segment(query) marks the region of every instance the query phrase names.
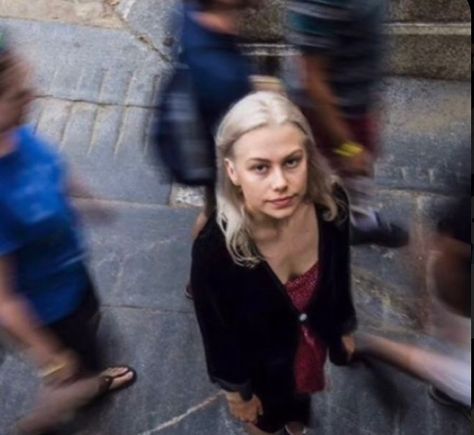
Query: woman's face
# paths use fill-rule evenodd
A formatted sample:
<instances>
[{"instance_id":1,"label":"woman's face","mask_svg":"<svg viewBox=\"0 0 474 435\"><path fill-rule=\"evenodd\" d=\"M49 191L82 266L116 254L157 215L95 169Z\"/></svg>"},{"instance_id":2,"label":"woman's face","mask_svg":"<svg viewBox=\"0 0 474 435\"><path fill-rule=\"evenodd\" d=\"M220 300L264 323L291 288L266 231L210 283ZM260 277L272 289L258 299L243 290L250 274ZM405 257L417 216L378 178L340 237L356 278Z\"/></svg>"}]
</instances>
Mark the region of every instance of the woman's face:
<instances>
[{"instance_id":1,"label":"woman's face","mask_svg":"<svg viewBox=\"0 0 474 435\"><path fill-rule=\"evenodd\" d=\"M19 62L15 62L0 78L0 135L19 126L25 122L29 107L34 95L30 85L27 67Z\"/></svg>"},{"instance_id":2,"label":"woman's face","mask_svg":"<svg viewBox=\"0 0 474 435\"><path fill-rule=\"evenodd\" d=\"M308 158L305 146L305 137L302 131L291 123L278 126L263 127L245 134L234 144L232 158L225 161L227 173L233 184L241 188L246 208L250 214L256 218L285 219L292 215L304 199L307 189Z\"/></svg>"}]
</instances>

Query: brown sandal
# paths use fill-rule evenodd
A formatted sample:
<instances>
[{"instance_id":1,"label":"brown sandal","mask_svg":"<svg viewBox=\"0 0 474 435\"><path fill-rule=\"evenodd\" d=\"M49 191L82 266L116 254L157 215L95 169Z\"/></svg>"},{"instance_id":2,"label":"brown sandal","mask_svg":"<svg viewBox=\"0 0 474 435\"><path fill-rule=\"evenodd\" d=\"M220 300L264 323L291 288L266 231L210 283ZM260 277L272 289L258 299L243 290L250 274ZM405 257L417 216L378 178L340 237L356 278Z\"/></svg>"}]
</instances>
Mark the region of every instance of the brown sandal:
<instances>
[{"instance_id":1,"label":"brown sandal","mask_svg":"<svg viewBox=\"0 0 474 435\"><path fill-rule=\"evenodd\" d=\"M132 368L128 366L120 366L116 367L113 367L105 370L103 373L111 369L118 369L122 368L127 370L122 373L115 375L99 374L98 378L99 380L99 387L98 396L102 396L110 392L119 391L132 385L136 380L137 376L136 371ZM132 378L128 381L116 387L111 389L112 384L114 381L119 379L130 374L131 373L133 374Z\"/></svg>"}]
</instances>

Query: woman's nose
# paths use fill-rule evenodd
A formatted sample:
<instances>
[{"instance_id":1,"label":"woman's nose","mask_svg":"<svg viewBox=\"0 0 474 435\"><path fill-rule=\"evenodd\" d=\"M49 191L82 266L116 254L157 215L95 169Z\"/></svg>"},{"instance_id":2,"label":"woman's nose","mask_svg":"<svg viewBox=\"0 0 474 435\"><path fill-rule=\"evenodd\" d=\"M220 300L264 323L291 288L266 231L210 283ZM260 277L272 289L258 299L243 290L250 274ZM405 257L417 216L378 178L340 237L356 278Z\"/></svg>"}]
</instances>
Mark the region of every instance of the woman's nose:
<instances>
[{"instance_id":1,"label":"woman's nose","mask_svg":"<svg viewBox=\"0 0 474 435\"><path fill-rule=\"evenodd\" d=\"M280 168L279 168L274 171L272 181L272 189L280 191L286 189L288 183L284 173L283 172Z\"/></svg>"}]
</instances>

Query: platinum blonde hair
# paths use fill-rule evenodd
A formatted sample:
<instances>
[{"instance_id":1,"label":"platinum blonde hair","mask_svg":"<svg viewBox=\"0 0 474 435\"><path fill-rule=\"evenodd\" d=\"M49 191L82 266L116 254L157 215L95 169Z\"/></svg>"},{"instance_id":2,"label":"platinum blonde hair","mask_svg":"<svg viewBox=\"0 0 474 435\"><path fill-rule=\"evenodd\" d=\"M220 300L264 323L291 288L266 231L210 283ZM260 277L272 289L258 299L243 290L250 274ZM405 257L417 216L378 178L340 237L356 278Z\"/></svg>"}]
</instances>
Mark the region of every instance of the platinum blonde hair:
<instances>
[{"instance_id":1,"label":"platinum blonde hair","mask_svg":"<svg viewBox=\"0 0 474 435\"><path fill-rule=\"evenodd\" d=\"M323 206L325 210L324 219L333 220L338 216L338 208L332 193L335 179L325 159L318 151L309 125L300 110L283 95L272 92L265 92L261 91L248 95L234 105L222 120L216 134L217 181L216 188L217 212L217 222L224 234L227 248L233 260L237 264L252 267L262 261L253 242L249 215L246 210L242 194L229 178L225 165L225 159L233 160L233 151L234 145L244 134L263 127L290 124L294 125L302 131L306 139L305 146L308 158L307 200Z\"/></svg>"}]
</instances>

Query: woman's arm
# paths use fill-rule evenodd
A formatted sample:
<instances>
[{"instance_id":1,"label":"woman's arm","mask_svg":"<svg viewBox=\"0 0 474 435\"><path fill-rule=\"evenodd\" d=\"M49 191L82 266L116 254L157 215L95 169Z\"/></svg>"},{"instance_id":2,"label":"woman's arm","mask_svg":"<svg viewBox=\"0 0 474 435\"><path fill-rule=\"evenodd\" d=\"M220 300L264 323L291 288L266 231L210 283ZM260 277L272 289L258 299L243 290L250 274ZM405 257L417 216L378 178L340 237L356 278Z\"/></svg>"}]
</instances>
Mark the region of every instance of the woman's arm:
<instances>
[{"instance_id":1,"label":"woman's arm","mask_svg":"<svg viewBox=\"0 0 474 435\"><path fill-rule=\"evenodd\" d=\"M350 362L355 351L355 344L352 334L355 330L357 326L357 320L355 308L353 302L351 283L351 266L350 243L350 208L348 196L342 187L336 185L335 190L335 196L338 202L342 203L345 209L342 213L345 214L344 219L339 224L339 230L337 233L338 240L337 241L338 259L336 263L340 269L337 274L338 280L335 290L336 294L334 295L335 305L334 327L337 329L336 333L340 338L339 342L334 344L331 350L331 361L336 364L346 364Z\"/></svg>"},{"instance_id":2,"label":"woman's arm","mask_svg":"<svg viewBox=\"0 0 474 435\"><path fill-rule=\"evenodd\" d=\"M218 259L213 257L212 253L206 252L206 248L199 246L201 242L199 238L195 243L193 249L191 275L191 284L195 309L205 349L208 373L212 381L218 384L225 390L229 392L238 392L244 400L249 400L252 396L252 389L249 377L248 365L245 358L245 353L241 347L237 332L231 326L228 318L228 314L232 307L227 306L222 295L222 288L217 288L216 274L223 274L222 267L218 267Z\"/></svg>"},{"instance_id":3,"label":"woman's arm","mask_svg":"<svg viewBox=\"0 0 474 435\"><path fill-rule=\"evenodd\" d=\"M0 256L0 326L24 348L29 356L43 372L45 376L54 374L55 380L62 381L68 379L74 375L78 368L78 364L74 355L62 347L59 341L46 328L42 327L25 299L14 290L13 277L13 261L12 257Z\"/></svg>"},{"instance_id":4,"label":"woman's arm","mask_svg":"<svg viewBox=\"0 0 474 435\"><path fill-rule=\"evenodd\" d=\"M108 223L113 220L115 213L110 206L103 202L102 202L93 194L91 189L76 176L70 178L68 186L68 195L75 200L78 210L85 215L85 216L98 223Z\"/></svg>"}]
</instances>

